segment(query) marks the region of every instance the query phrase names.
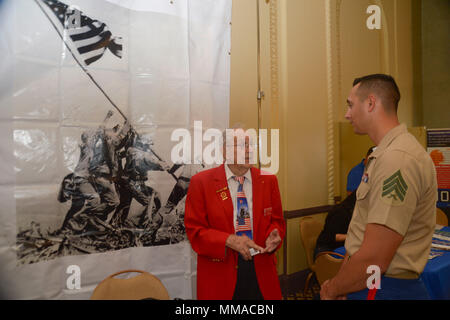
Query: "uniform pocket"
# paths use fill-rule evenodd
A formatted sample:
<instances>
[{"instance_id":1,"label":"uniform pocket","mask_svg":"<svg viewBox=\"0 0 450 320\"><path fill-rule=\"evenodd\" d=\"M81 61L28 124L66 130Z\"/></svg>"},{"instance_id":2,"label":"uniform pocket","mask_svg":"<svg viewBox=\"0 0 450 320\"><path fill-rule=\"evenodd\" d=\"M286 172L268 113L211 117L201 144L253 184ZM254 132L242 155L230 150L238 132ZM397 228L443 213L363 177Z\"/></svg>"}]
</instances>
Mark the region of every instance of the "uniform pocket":
<instances>
[{"instance_id":1,"label":"uniform pocket","mask_svg":"<svg viewBox=\"0 0 450 320\"><path fill-rule=\"evenodd\" d=\"M370 189L370 185L368 183L362 182L358 188L356 194L356 199L359 200L365 199Z\"/></svg>"}]
</instances>

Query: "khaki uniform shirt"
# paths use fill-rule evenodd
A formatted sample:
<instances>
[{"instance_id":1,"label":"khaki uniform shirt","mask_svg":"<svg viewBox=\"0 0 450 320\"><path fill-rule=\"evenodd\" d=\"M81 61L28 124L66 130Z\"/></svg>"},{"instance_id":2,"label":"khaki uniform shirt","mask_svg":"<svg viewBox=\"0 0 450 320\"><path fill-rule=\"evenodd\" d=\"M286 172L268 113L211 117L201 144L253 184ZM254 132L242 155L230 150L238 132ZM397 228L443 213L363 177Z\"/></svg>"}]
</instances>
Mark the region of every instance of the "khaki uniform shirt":
<instances>
[{"instance_id":1,"label":"khaki uniform shirt","mask_svg":"<svg viewBox=\"0 0 450 320\"><path fill-rule=\"evenodd\" d=\"M345 245L347 252L352 255L359 250L363 241L366 225L370 223L383 225L395 231L404 237L386 272L388 276L399 276L405 273L413 273L420 274L426 265L429 253L436 220L437 183L435 167L429 155L413 136L408 132L405 125L401 124L388 132L374 151L370 156L360 185L356 194L357 199L352 219L350 223Z\"/></svg>"}]
</instances>

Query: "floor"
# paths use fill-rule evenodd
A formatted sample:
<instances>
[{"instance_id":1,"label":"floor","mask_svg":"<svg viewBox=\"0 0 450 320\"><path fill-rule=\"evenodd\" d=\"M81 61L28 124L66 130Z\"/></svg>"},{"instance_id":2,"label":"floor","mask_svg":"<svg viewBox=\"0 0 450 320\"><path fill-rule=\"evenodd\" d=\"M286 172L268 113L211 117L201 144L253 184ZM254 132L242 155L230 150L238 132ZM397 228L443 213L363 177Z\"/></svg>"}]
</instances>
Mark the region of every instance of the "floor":
<instances>
[{"instance_id":1,"label":"floor","mask_svg":"<svg viewBox=\"0 0 450 320\"><path fill-rule=\"evenodd\" d=\"M320 290L320 286L315 277L313 277L310 282L309 289L306 293L304 293L303 288L297 292L290 294L287 296L287 300L310 300L319 299Z\"/></svg>"}]
</instances>

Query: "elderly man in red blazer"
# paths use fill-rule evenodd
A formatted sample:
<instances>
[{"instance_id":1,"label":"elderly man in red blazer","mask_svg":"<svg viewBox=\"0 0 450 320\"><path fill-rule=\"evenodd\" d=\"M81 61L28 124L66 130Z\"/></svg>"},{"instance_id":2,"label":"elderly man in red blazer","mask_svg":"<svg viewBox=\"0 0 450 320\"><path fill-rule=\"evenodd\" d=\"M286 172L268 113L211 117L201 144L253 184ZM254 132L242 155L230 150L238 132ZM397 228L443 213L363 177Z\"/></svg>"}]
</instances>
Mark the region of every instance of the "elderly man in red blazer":
<instances>
[{"instance_id":1,"label":"elderly man in red blazer","mask_svg":"<svg viewBox=\"0 0 450 320\"><path fill-rule=\"evenodd\" d=\"M229 300L260 299L273 300L282 298L276 266L275 250L280 247L285 233L285 222L283 218L281 200L276 176L261 171L250 164L250 150L249 138L245 136L245 147L238 145L238 136L246 133L241 128L227 131L232 133L232 139L226 139L223 150L227 162L219 167L203 171L192 177L187 195L185 211L185 228L193 249L198 254L197 263L197 299ZM245 161L238 163L238 154L243 150L245 154Z\"/></svg>"}]
</instances>

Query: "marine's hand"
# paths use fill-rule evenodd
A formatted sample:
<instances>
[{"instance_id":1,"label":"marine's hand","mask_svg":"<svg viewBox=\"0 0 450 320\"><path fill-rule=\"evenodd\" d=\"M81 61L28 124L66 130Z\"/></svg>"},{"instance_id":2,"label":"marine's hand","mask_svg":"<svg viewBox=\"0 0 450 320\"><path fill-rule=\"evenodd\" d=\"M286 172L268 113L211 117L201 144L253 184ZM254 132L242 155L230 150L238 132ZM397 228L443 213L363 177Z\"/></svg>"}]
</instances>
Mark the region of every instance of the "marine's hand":
<instances>
[{"instance_id":1,"label":"marine's hand","mask_svg":"<svg viewBox=\"0 0 450 320\"><path fill-rule=\"evenodd\" d=\"M342 296L335 295L330 284L330 280L326 280L321 286L320 296L321 300L347 300L347 299L346 295L340 295Z\"/></svg>"}]
</instances>

